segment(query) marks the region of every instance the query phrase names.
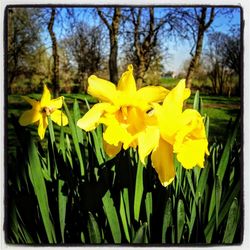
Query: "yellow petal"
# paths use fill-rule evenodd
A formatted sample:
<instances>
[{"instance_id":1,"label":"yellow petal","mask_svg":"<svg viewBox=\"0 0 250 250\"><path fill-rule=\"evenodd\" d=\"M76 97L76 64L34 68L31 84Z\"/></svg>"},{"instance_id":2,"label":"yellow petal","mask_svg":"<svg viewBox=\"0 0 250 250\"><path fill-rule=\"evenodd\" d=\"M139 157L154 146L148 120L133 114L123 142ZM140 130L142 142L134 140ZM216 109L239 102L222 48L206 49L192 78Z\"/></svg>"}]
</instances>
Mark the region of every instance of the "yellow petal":
<instances>
[{"instance_id":1,"label":"yellow petal","mask_svg":"<svg viewBox=\"0 0 250 250\"><path fill-rule=\"evenodd\" d=\"M110 107L110 104L106 103L97 103L99 104L95 104L82 118L77 121L77 126L86 131L90 131L96 128L99 124L100 117L102 116L106 109Z\"/></svg>"},{"instance_id":2,"label":"yellow petal","mask_svg":"<svg viewBox=\"0 0 250 250\"><path fill-rule=\"evenodd\" d=\"M100 100L105 102L109 102L114 103L116 100L117 93L116 86L112 83L103 79L97 77L93 75L88 78L88 88L87 92L94 97L95 97Z\"/></svg>"},{"instance_id":3,"label":"yellow petal","mask_svg":"<svg viewBox=\"0 0 250 250\"><path fill-rule=\"evenodd\" d=\"M149 155L151 151L157 147L159 141L160 133L158 127L146 127L146 129L139 133L138 138L138 151L140 159L143 164L145 164L145 157Z\"/></svg>"},{"instance_id":4,"label":"yellow petal","mask_svg":"<svg viewBox=\"0 0 250 250\"><path fill-rule=\"evenodd\" d=\"M204 162L205 154L207 151L207 149L208 143L206 139L203 139L199 140L189 140L183 143L181 147L179 149L177 153L177 160L182 164L184 168L188 169L192 168L197 165L203 168L204 166Z\"/></svg>"},{"instance_id":5,"label":"yellow petal","mask_svg":"<svg viewBox=\"0 0 250 250\"><path fill-rule=\"evenodd\" d=\"M33 123L37 121L41 118L41 113L38 111L34 109L30 109L32 110L25 111L21 116L19 119L19 122L21 126L26 126Z\"/></svg>"},{"instance_id":6,"label":"yellow petal","mask_svg":"<svg viewBox=\"0 0 250 250\"><path fill-rule=\"evenodd\" d=\"M206 139L206 135L205 128L201 115L196 110L190 109L186 109L182 114L180 117L180 125L175 137L174 150L175 152L179 151L179 147L187 140Z\"/></svg>"},{"instance_id":7,"label":"yellow petal","mask_svg":"<svg viewBox=\"0 0 250 250\"><path fill-rule=\"evenodd\" d=\"M160 137L158 147L153 151L151 156L152 164L158 174L159 179L162 185L166 187L167 186L173 181L175 177L175 173L173 155L173 150L172 145L169 144L161 138Z\"/></svg>"},{"instance_id":8,"label":"yellow petal","mask_svg":"<svg viewBox=\"0 0 250 250\"><path fill-rule=\"evenodd\" d=\"M175 107L170 108L168 108L172 106L171 105L170 103L169 107L165 108L157 103L155 103L153 104L154 112L154 116L156 116L160 130L161 135L163 139L167 141L168 143L172 144L174 143L176 131L177 131L180 125L180 121L179 118L181 114L182 113L177 113Z\"/></svg>"},{"instance_id":9,"label":"yellow petal","mask_svg":"<svg viewBox=\"0 0 250 250\"><path fill-rule=\"evenodd\" d=\"M22 96L22 100L23 99L31 105L32 105L32 107L39 110L40 108L40 103L37 101L26 96Z\"/></svg>"},{"instance_id":10,"label":"yellow petal","mask_svg":"<svg viewBox=\"0 0 250 250\"><path fill-rule=\"evenodd\" d=\"M44 83L44 88L40 103L41 105L41 107L49 107L50 101L51 99L51 95L49 90L45 84Z\"/></svg>"},{"instance_id":11,"label":"yellow petal","mask_svg":"<svg viewBox=\"0 0 250 250\"><path fill-rule=\"evenodd\" d=\"M66 115L61 111L60 110L56 110L49 116L51 116L51 120L60 126L62 126L60 125L64 126L68 124L68 119Z\"/></svg>"},{"instance_id":12,"label":"yellow petal","mask_svg":"<svg viewBox=\"0 0 250 250\"><path fill-rule=\"evenodd\" d=\"M191 92L190 91L189 89L185 88L185 81L183 78L177 85L177 86L170 91L166 97L163 103L163 107L167 109L175 109L174 112L179 113L182 111L183 105L183 101L189 97Z\"/></svg>"},{"instance_id":13,"label":"yellow petal","mask_svg":"<svg viewBox=\"0 0 250 250\"><path fill-rule=\"evenodd\" d=\"M169 92L170 91L165 88L160 86L147 86L138 90L136 96L140 99L145 101L148 103L155 102L159 102L163 101L166 96Z\"/></svg>"},{"instance_id":14,"label":"yellow petal","mask_svg":"<svg viewBox=\"0 0 250 250\"><path fill-rule=\"evenodd\" d=\"M104 140L103 139L103 144L105 153L110 157L114 157L115 156L120 152L122 145L122 143L119 143L118 146L116 146L109 144Z\"/></svg>"},{"instance_id":15,"label":"yellow petal","mask_svg":"<svg viewBox=\"0 0 250 250\"><path fill-rule=\"evenodd\" d=\"M122 75L118 83L117 89L130 95L132 95L136 93L136 83L133 74L133 67L130 63L130 65L128 65L128 70L122 74Z\"/></svg>"},{"instance_id":16,"label":"yellow petal","mask_svg":"<svg viewBox=\"0 0 250 250\"><path fill-rule=\"evenodd\" d=\"M46 131L46 129L48 125L48 121L46 115L45 115L41 116L41 117L39 121L38 130L38 134L41 140L43 139Z\"/></svg>"},{"instance_id":17,"label":"yellow petal","mask_svg":"<svg viewBox=\"0 0 250 250\"><path fill-rule=\"evenodd\" d=\"M104 133L103 134L103 138L107 143L118 147L119 143L123 143L123 148L126 150L133 141L133 136L127 132L128 131L117 122L107 127Z\"/></svg>"},{"instance_id":18,"label":"yellow petal","mask_svg":"<svg viewBox=\"0 0 250 250\"><path fill-rule=\"evenodd\" d=\"M63 99L62 95L61 97L59 97L55 99L50 100L49 107L53 109L53 110L58 109L60 109L62 106L64 97Z\"/></svg>"}]
</instances>

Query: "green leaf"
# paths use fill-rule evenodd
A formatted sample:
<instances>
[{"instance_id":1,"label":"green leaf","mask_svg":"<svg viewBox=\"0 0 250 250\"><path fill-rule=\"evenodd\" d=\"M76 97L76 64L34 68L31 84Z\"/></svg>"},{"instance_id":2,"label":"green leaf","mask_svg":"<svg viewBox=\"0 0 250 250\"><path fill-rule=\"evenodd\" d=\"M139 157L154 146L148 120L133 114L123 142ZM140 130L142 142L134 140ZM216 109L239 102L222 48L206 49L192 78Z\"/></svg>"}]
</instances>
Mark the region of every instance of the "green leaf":
<instances>
[{"instance_id":1,"label":"green leaf","mask_svg":"<svg viewBox=\"0 0 250 250\"><path fill-rule=\"evenodd\" d=\"M76 124L77 122L81 117L78 101L75 99L74 98L73 109L73 115L75 123ZM83 133L82 129L81 129L77 126L76 125L76 129L78 141L79 143L83 144Z\"/></svg>"},{"instance_id":2,"label":"green leaf","mask_svg":"<svg viewBox=\"0 0 250 250\"><path fill-rule=\"evenodd\" d=\"M65 143L64 132L64 128L62 125L60 129L59 145L59 151L62 153L64 161L66 160L66 148Z\"/></svg>"},{"instance_id":3,"label":"green leaf","mask_svg":"<svg viewBox=\"0 0 250 250\"><path fill-rule=\"evenodd\" d=\"M149 231L149 238L150 236L150 228L151 222L150 222L152 214L152 209L153 211L152 205L153 207L152 201L153 203L152 198L152 192L147 192L146 196L145 203L146 210L147 220Z\"/></svg>"},{"instance_id":4,"label":"green leaf","mask_svg":"<svg viewBox=\"0 0 250 250\"><path fill-rule=\"evenodd\" d=\"M216 175L215 182L215 191L216 197L215 201L216 200L215 204L216 218L216 232L218 229L218 220L220 205L221 197L222 189L222 185L219 177L217 176Z\"/></svg>"},{"instance_id":5,"label":"green leaf","mask_svg":"<svg viewBox=\"0 0 250 250\"><path fill-rule=\"evenodd\" d=\"M209 116L206 115L205 118L205 128L207 139L209 136L209 130L210 120Z\"/></svg>"},{"instance_id":6,"label":"green leaf","mask_svg":"<svg viewBox=\"0 0 250 250\"><path fill-rule=\"evenodd\" d=\"M218 216L218 227L224 219L225 217L228 213L232 203L235 198L238 194L240 190L240 181L238 181L238 182L233 189L228 191L229 195L228 196L226 195L224 199L221 203L221 209ZM204 232L206 239L206 243L211 243L213 233L215 224L216 222L215 214L214 212L211 218L208 222L207 226L205 228Z\"/></svg>"},{"instance_id":7,"label":"green leaf","mask_svg":"<svg viewBox=\"0 0 250 250\"><path fill-rule=\"evenodd\" d=\"M148 243L147 232L147 226L148 228L146 221L138 230L135 235L134 240L133 238L133 243Z\"/></svg>"},{"instance_id":8,"label":"green leaf","mask_svg":"<svg viewBox=\"0 0 250 250\"><path fill-rule=\"evenodd\" d=\"M231 152L232 147L235 141L236 135L237 137L237 132L239 128L240 122L239 123L239 118L237 118L234 125L233 131L229 133L227 142L224 148L222 156L220 160L220 162L218 168L217 174L220 178L221 181L223 181L223 178L228 164L229 158L229 156Z\"/></svg>"},{"instance_id":9,"label":"green leaf","mask_svg":"<svg viewBox=\"0 0 250 250\"><path fill-rule=\"evenodd\" d=\"M234 124L234 126L233 130L229 133L228 138L221 157L216 174L222 183L225 173L226 169L228 165L229 158L231 151L231 149L235 141L236 135L237 137L237 132L239 128L239 118L237 118ZM215 184L214 182L212 193L211 201L209 209L208 217L209 221L215 208L215 204L216 200L215 195L216 197L215 190ZM215 150L215 155L213 155L214 158L216 155L216 151ZM213 159L213 163L214 162L217 160Z\"/></svg>"},{"instance_id":10,"label":"green leaf","mask_svg":"<svg viewBox=\"0 0 250 250\"><path fill-rule=\"evenodd\" d=\"M60 180L58 180L58 207L60 228L62 240L62 243L66 242L64 240L65 218L66 220L66 209L68 197L64 195L63 196L62 190L63 184L64 186L64 181Z\"/></svg>"},{"instance_id":11,"label":"green leaf","mask_svg":"<svg viewBox=\"0 0 250 250\"><path fill-rule=\"evenodd\" d=\"M109 190L108 190L102 199L105 213L106 213L107 218L111 231L113 239L115 243L121 243L121 232L118 218L116 210L114 206L114 203Z\"/></svg>"},{"instance_id":12,"label":"green leaf","mask_svg":"<svg viewBox=\"0 0 250 250\"><path fill-rule=\"evenodd\" d=\"M124 202L123 200L122 191L120 194L120 214L123 227L126 238L128 242L130 242L130 238L128 226L126 213L125 208Z\"/></svg>"},{"instance_id":13,"label":"green leaf","mask_svg":"<svg viewBox=\"0 0 250 250\"><path fill-rule=\"evenodd\" d=\"M194 97L193 108L194 109L198 111L199 113L200 111L200 99L199 90L197 90Z\"/></svg>"},{"instance_id":14,"label":"green leaf","mask_svg":"<svg viewBox=\"0 0 250 250\"><path fill-rule=\"evenodd\" d=\"M162 235L162 243L166 243L166 234L168 227L170 227L172 225L173 221L173 211L172 206L173 206L171 198L169 198L166 203L166 204L163 217Z\"/></svg>"},{"instance_id":15,"label":"green leaf","mask_svg":"<svg viewBox=\"0 0 250 250\"><path fill-rule=\"evenodd\" d=\"M198 184L195 195L196 199L194 200L196 200L196 204L198 203L198 199L203 196L203 195L205 188L208 178L210 168L210 164L206 164L208 165L206 166L205 167L201 172L201 174L198 181Z\"/></svg>"},{"instance_id":16,"label":"green leaf","mask_svg":"<svg viewBox=\"0 0 250 250\"><path fill-rule=\"evenodd\" d=\"M139 221L139 217L141 205L141 203L143 192L143 168L144 168L143 164L139 161L138 165L137 166L136 180L135 184L135 188L134 205L134 217L136 221Z\"/></svg>"},{"instance_id":17,"label":"green leaf","mask_svg":"<svg viewBox=\"0 0 250 250\"><path fill-rule=\"evenodd\" d=\"M129 195L128 188L124 188L122 193L123 197L123 199L125 207L126 214L127 218L128 225L131 229L131 221L130 210Z\"/></svg>"},{"instance_id":18,"label":"green leaf","mask_svg":"<svg viewBox=\"0 0 250 250\"><path fill-rule=\"evenodd\" d=\"M195 194L194 187L192 179L190 170L187 170L185 171L188 182L190 188L194 198L195 198Z\"/></svg>"},{"instance_id":19,"label":"green leaf","mask_svg":"<svg viewBox=\"0 0 250 250\"><path fill-rule=\"evenodd\" d=\"M77 135L76 124L75 124L73 119L72 118L67 106L65 102L64 101L64 106L68 119L72 137L76 152L79 160L80 168L81 175L84 176L85 172L82 156L79 144L79 140Z\"/></svg>"},{"instance_id":20,"label":"green leaf","mask_svg":"<svg viewBox=\"0 0 250 250\"><path fill-rule=\"evenodd\" d=\"M196 218L196 213L197 215L196 210L196 201L195 203L193 199L191 213L190 221L188 222L189 232L188 240L190 240L191 235L192 235L194 223Z\"/></svg>"},{"instance_id":21,"label":"green leaf","mask_svg":"<svg viewBox=\"0 0 250 250\"><path fill-rule=\"evenodd\" d=\"M21 243L30 244L34 243L34 241L31 236L29 232L27 231L27 227L26 227L18 210L16 206L14 206L11 213L10 220L10 226L11 230L14 235L15 239L15 242L13 239L13 244L14 242Z\"/></svg>"},{"instance_id":22,"label":"green leaf","mask_svg":"<svg viewBox=\"0 0 250 250\"><path fill-rule=\"evenodd\" d=\"M239 206L236 197L231 205L228 215L228 217L225 231L223 239L223 241L221 242L229 244L233 242L233 241L238 224L239 216Z\"/></svg>"},{"instance_id":23,"label":"green leaf","mask_svg":"<svg viewBox=\"0 0 250 250\"><path fill-rule=\"evenodd\" d=\"M52 223L50 211L48 200L47 192L45 182L43 176L41 164L36 147L31 137L27 138L28 142L28 156L29 162L28 166L30 179L34 188L34 191L38 201L39 209L41 213L42 219L46 233L49 243L56 243L56 239L54 227L53 223Z\"/></svg>"},{"instance_id":24,"label":"green leaf","mask_svg":"<svg viewBox=\"0 0 250 250\"><path fill-rule=\"evenodd\" d=\"M178 201L177 210L177 243L180 243L182 235L185 222L185 213L184 204L182 200L181 199Z\"/></svg>"},{"instance_id":25,"label":"green leaf","mask_svg":"<svg viewBox=\"0 0 250 250\"><path fill-rule=\"evenodd\" d=\"M88 218L87 227L89 235L90 243L94 243L99 244L101 243L101 237L99 228L98 224L95 219L91 212L88 212Z\"/></svg>"}]
</instances>

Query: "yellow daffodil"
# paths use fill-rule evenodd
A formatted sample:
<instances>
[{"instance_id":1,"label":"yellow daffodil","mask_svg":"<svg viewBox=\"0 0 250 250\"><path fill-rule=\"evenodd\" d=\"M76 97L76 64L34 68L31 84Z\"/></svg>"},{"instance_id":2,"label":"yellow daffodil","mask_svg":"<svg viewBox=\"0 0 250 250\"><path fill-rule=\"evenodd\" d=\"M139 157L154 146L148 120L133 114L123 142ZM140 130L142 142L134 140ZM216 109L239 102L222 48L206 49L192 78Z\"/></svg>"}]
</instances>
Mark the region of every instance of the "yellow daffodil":
<instances>
[{"instance_id":1,"label":"yellow daffodil","mask_svg":"<svg viewBox=\"0 0 250 250\"><path fill-rule=\"evenodd\" d=\"M205 154L209 154L207 147L208 147L204 124L201 115L195 110L191 109L187 109L183 112L183 101L188 98L190 94L190 90L185 87L185 81L181 80L175 88L169 92L164 101L162 106L158 104L153 104L156 117L157 117L161 135L157 146L153 151L151 157L152 163L158 174L161 183L165 186L169 185L173 180L175 176L175 171L174 167L173 154L176 153L177 160L181 163L184 168L189 169L197 165L204 168L204 160Z\"/></svg>"},{"instance_id":2,"label":"yellow daffodil","mask_svg":"<svg viewBox=\"0 0 250 250\"><path fill-rule=\"evenodd\" d=\"M151 141L144 146L142 145L148 140L149 136L153 135L153 119L149 118L146 113L151 107L151 103L163 101L163 100L169 91L163 87L157 86L148 86L137 90L135 80L133 76L133 68L130 64L127 71L122 74L117 86L110 82L99 78L95 76L90 76L88 80L88 93L101 101L101 102L94 105L82 118L78 120L77 125L86 131L89 131L94 129L101 123L106 125L106 129L103 135L105 152L110 156L116 155L122 147L126 149L129 147L134 147L139 146L139 152L142 156L141 159L144 159L146 154L153 149L155 145L151 145Z\"/></svg>"},{"instance_id":3,"label":"yellow daffodil","mask_svg":"<svg viewBox=\"0 0 250 250\"><path fill-rule=\"evenodd\" d=\"M44 88L42 96L40 102L25 96L23 97L22 98L29 103L32 107L32 109L24 112L19 119L19 121L20 125L25 126L26 126L33 123L38 123L38 133L40 138L43 139L45 134L46 129L48 125L48 120L47 116L50 116L52 121L53 121L60 126L62 125L64 126L68 124L68 119L67 117L62 111L58 110L62 107L63 101L63 97L60 97L55 99L51 99L51 95L46 85L44 85Z\"/></svg>"}]
</instances>

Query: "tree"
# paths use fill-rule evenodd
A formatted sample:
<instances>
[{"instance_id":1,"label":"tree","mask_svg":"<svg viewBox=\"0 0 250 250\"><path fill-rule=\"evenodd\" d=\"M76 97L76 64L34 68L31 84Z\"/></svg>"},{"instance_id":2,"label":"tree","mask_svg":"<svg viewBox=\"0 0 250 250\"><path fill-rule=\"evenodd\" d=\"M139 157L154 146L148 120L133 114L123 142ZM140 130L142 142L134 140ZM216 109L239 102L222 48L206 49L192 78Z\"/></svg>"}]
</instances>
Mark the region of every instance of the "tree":
<instances>
[{"instance_id":1,"label":"tree","mask_svg":"<svg viewBox=\"0 0 250 250\"><path fill-rule=\"evenodd\" d=\"M93 74L101 68L101 64L103 59L101 52L102 51L101 46L102 36L100 35L101 31L99 27L89 27L88 24L80 22L81 23L76 24L71 34L63 41L65 49L67 53L71 59L72 63L77 67L76 82L80 85L86 80L89 75ZM83 86L85 90L86 86Z\"/></svg>"},{"instance_id":2,"label":"tree","mask_svg":"<svg viewBox=\"0 0 250 250\"><path fill-rule=\"evenodd\" d=\"M204 35L207 29L209 28L213 21L215 16L215 11L214 7L211 8L203 7L200 10L195 8L194 10L195 16L195 21L194 23L197 27L196 43L195 47L195 52L192 58L187 72L186 81L187 87L191 88L191 84L195 70L198 67L202 51ZM191 14L189 14L185 16L187 16L189 19L190 15Z\"/></svg>"},{"instance_id":3,"label":"tree","mask_svg":"<svg viewBox=\"0 0 250 250\"><path fill-rule=\"evenodd\" d=\"M56 14L56 10L55 8L51 8L51 13L50 18L48 24L48 29L50 36L52 44L52 50L53 64L52 73L53 71L52 79L53 89L53 93L55 97L59 95L59 63L58 46L57 39L55 34L53 30Z\"/></svg>"},{"instance_id":4,"label":"tree","mask_svg":"<svg viewBox=\"0 0 250 250\"><path fill-rule=\"evenodd\" d=\"M8 8L8 37L7 58L8 68L7 66L8 76L8 92L11 92L12 85L22 74L27 78L31 78L31 76L36 70L36 64L31 64L29 63L34 57L37 49L41 46L41 42L39 34L41 28L40 24L37 19L37 14L40 10L39 9L19 8Z\"/></svg>"},{"instance_id":5,"label":"tree","mask_svg":"<svg viewBox=\"0 0 250 250\"><path fill-rule=\"evenodd\" d=\"M211 80L214 92L214 93L222 95L225 91L225 87L227 86L229 95L232 87L231 85L232 77L235 74L239 76L240 68L240 52L239 37L234 37L220 32L216 32L209 35L209 46L208 51L206 55L208 59L208 75ZM233 61L237 65L232 64Z\"/></svg>"},{"instance_id":6,"label":"tree","mask_svg":"<svg viewBox=\"0 0 250 250\"><path fill-rule=\"evenodd\" d=\"M220 46L220 50L222 54L223 60L226 65L238 75L240 75L241 65L240 40L240 29L239 27L235 27L231 29L231 34L223 37L225 38L222 40L222 44Z\"/></svg>"},{"instance_id":7,"label":"tree","mask_svg":"<svg viewBox=\"0 0 250 250\"><path fill-rule=\"evenodd\" d=\"M99 16L107 28L109 32L110 47L109 62L109 67L110 81L114 83L118 83L118 67L117 63L118 47L118 38L119 24L121 15L121 11L120 8L113 8L109 10L113 12L109 18L107 13L105 15L105 11L99 8L97 8L97 12Z\"/></svg>"},{"instance_id":8,"label":"tree","mask_svg":"<svg viewBox=\"0 0 250 250\"><path fill-rule=\"evenodd\" d=\"M136 67L137 84L140 88L145 79L145 75L147 71L151 65L153 61L158 61L162 57L161 52L161 46L158 42L159 37L161 33L164 34L164 40L166 35L170 38L174 34L180 34L179 31L183 30L181 20L179 16L175 15L175 8L162 9L162 14L158 8L157 12L157 16L154 6L149 8L130 8L130 13L129 18L133 28L132 27L133 45L134 49L132 58ZM129 30L128 34L132 34Z\"/></svg>"}]
</instances>

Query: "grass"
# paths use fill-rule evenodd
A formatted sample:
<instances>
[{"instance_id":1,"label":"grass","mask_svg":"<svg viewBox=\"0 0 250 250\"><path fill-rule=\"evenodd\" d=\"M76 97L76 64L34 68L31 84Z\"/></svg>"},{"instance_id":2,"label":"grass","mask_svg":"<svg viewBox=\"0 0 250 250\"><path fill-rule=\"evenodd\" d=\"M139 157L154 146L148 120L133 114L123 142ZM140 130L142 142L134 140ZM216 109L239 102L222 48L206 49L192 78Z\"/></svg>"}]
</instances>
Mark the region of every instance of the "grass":
<instances>
[{"instance_id":1,"label":"grass","mask_svg":"<svg viewBox=\"0 0 250 250\"><path fill-rule=\"evenodd\" d=\"M52 123L49 123L47 147L40 147L38 143L34 143L27 130L37 131L35 126L21 127L14 121L19 144L15 144L17 154L12 164L8 165L8 199L12 202L8 207L8 214L11 221L8 233L8 242L17 243L102 243L147 243L158 244L162 242L167 244L210 243L222 243L241 242L241 219L240 176L238 171L240 155L238 148L234 145L238 124L226 136L227 141L224 145L216 144L210 145L210 155L207 159L205 169L196 168L189 170L183 169L179 163L175 160L176 177L172 185L167 188L161 187L149 160L145 169L138 161L138 156L133 150L123 151L115 158L110 160L102 152L102 130L98 129L87 135L82 131L76 136L77 130L75 122L83 112L84 102L80 102L80 111L75 104L70 106L69 111L74 110L73 117L66 107L71 135L69 141L63 127L60 137L55 139L60 143L55 143ZM215 107L216 103L211 103L202 109L204 113L210 112L211 121L218 117L225 122L238 110L228 102L228 110ZM16 116L22 112L13 98L14 109L9 109L9 113L15 109ZM195 105L201 113L199 99L195 98ZM81 162L83 160L84 175L79 173ZM26 109L28 105L20 103L22 108ZM220 126L225 135L225 126ZM89 140L82 142L83 136ZM31 213L32 222L29 218ZM38 138L37 133L34 138Z\"/></svg>"}]
</instances>

